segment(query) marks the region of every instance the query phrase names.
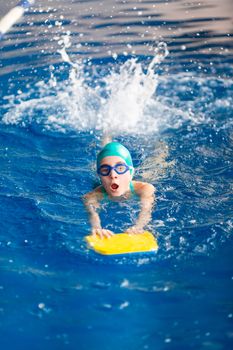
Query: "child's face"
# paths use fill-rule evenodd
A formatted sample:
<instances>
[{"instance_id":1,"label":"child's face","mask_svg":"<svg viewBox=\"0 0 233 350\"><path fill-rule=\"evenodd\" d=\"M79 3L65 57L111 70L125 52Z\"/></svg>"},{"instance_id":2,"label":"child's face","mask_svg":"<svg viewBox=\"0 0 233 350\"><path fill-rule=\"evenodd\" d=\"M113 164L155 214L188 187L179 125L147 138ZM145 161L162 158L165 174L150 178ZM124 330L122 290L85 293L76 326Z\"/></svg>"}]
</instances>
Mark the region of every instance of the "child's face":
<instances>
[{"instance_id":1,"label":"child's face","mask_svg":"<svg viewBox=\"0 0 233 350\"><path fill-rule=\"evenodd\" d=\"M118 174L113 168L109 174L110 175L104 176L100 175L101 181L103 186L108 194L113 197L116 197L124 195L130 188L130 181L132 180L132 176L129 170L123 174ZM117 156L109 156L102 159L100 165L109 165L112 167L119 163L121 164L125 164L125 162L121 157Z\"/></svg>"}]
</instances>

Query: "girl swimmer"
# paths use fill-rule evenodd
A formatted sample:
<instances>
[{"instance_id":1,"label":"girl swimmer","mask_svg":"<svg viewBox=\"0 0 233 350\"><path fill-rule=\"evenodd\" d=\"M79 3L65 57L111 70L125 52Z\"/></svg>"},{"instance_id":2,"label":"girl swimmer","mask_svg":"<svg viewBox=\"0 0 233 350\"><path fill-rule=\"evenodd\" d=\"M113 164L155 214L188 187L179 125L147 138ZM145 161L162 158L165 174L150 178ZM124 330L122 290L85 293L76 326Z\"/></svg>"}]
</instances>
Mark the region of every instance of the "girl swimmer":
<instances>
[{"instance_id":1,"label":"girl swimmer","mask_svg":"<svg viewBox=\"0 0 233 350\"><path fill-rule=\"evenodd\" d=\"M142 233L145 226L150 221L152 209L155 198L154 194L155 190L153 185L151 184L139 181L132 181L134 170L132 159L129 150L118 142L110 142L104 146L97 156L97 173L99 176L102 184L84 196L84 202L90 217L90 221L92 229L91 231L93 235L97 235L101 237L109 237L114 234L112 231L102 228L100 218L97 211L100 207L100 203L104 198L108 198L111 200L125 200L130 198L135 193L140 199L141 210L134 226L127 229L126 233Z\"/></svg>"}]
</instances>

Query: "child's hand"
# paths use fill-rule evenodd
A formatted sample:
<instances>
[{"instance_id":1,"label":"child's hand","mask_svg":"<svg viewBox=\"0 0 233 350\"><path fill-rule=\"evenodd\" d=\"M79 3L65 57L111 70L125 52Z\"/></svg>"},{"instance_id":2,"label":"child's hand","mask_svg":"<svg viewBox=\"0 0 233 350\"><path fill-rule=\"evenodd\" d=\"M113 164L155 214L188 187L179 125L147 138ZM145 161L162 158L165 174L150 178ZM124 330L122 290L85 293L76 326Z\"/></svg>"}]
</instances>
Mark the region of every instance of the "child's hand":
<instances>
[{"instance_id":1,"label":"child's hand","mask_svg":"<svg viewBox=\"0 0 233 350\"><path fill-rule=\"evenodd\" d=\"M111 231L106 229L98 228L93 228L92 231L92 235L96 235L100 237L101 238L107 238L111 237L114 233Z\"/></svg>"},{"instance_id":2,"label":"child's hand","mask_svg":"<svg viewBox=\"0 0 233 350\"><path fill-rule=\"evenodd\" d=\"M136 226L133 226L127 229L126 232L126 233L131 234L140 234L144 232L143 228L139 227L135 225Z\"/></svg>"}]
</instances>

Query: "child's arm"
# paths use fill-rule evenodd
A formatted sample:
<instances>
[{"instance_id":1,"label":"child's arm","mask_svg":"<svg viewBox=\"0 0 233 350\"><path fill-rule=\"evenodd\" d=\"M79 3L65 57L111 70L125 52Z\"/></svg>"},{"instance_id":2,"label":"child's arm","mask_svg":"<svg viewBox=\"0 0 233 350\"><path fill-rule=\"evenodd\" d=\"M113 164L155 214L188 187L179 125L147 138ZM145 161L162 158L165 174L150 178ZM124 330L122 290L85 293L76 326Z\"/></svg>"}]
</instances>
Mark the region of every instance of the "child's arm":
<instances>
[{"instance_id":1,"label":"child's arm","mask_svg":"<svg viewBox=\"0 0 233 350\"><path fill-rule=\"evenodd\" d=\"M149 222L151 220L151 216L153 207L155 200L155 189L153 185L151 184L139 182L135 184L135 191L140 197L141 205L141 209L138 217L136 221L134 226L130 227L127 231L129 233L139 233L143 232L144 228Z\"/></svg>"},{"instance_id":2,"label":"child's arm","mask_svg":"<svg viewBox=\"0 0 233 350\"><path fill-rule=\"evenodd\" d=\"M91 232L93 235L97 235L101 237L101 238L105 237L109 237L114 234L109 230L104 229L101 227L101 223L99 215L97 211L100 207L100 206L99 202L101 198L100 197L101 195L97 189L85 195L84 196L84 203L89 215L91 227Z\"/></svg>"}]
</instances>

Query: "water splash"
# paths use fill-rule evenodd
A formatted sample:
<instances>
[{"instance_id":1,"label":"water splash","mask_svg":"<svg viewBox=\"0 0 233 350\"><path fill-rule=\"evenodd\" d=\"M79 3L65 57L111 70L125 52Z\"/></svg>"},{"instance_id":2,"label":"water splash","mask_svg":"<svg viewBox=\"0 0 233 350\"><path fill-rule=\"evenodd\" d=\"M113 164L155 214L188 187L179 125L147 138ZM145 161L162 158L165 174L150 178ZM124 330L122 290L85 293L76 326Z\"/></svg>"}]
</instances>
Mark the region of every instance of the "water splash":
<instances>
[{"instance_id":1,"label":"water splash","mask_svg":"<svg viewBox=\"0 0 233 350\"><path fill-rule=\"evenodd\" d=\"M14 124L25 126L32 124L37 124L44 130L64 132L71 129L80 132L98 132L115 136L126 134L139 135L158 134L170 128L175 129L179 128L187 121L194 124L211 123L213 112L226 107L230 109L232 99L230 95L217 94L219 88L228 84L228 93L233 85L232 80L221 78L203 77L186 72L168 76L164 74L158 74L158 68L169 53L165 43L160 43L152 49L154 57L149 62L140 62L135 58L128 59L124 64L118 64L116 60L107 70L105 66L97 67L89 62L83 62L79 60L73 62L67 51L71 44L69 34L58 40L62 49L58 50L68 71L68 78L59 78L60 71L50 66L50 79L46 81L39 81L26 92L18 91L17 95L6 96L5 101L2 122L6 124Z\"/></svg>"},{"instance_id":2,"label":"water splash","mask_svg":"<svg viewBox=\"0 0 233 350\"><path fill-rule=\"evenodd\" d=\"M70 128L80 131L89 131L97 130L104 133L119 134L128 133L145 134L157 131L164 125L160 117L155 117L155 111L166 109L156 99L156 90L159 80L155 67L169 54L165 43L160 43L155 52L155 56L146 68L134 58L130 59L120 66L111 67L109 74L103 78L97 77L98 82L94 86L88 82L87 76L91 77L95 67L90 65L88 75L82 61L73 62L65 50L71 46L68 35L59 42L63 47L58 51L61 55L63 61L69 64L69 76L66 82L57 80L55 68L51 67L51 76L48 82L40 81L26 93L21 92L16 96L7 96L8 104L5 106L7 110L2 120L5 124L19 124L23 126L32 123L38 123L46 129L65 131Z\"/></svg>"}]
</instances>

